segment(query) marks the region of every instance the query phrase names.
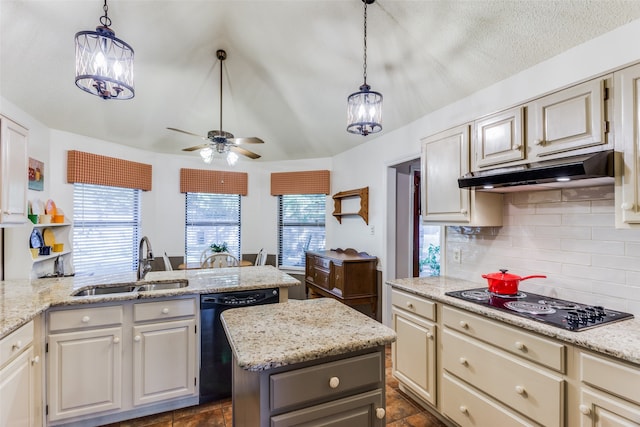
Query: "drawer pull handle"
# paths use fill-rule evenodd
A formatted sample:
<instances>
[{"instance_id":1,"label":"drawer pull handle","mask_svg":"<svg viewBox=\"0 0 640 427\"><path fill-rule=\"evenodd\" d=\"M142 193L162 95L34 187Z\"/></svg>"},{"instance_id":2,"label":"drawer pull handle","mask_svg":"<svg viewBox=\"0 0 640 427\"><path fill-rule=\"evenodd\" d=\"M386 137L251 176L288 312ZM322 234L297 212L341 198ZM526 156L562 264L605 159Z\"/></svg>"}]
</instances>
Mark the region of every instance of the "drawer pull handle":
<instances>
[{"instance_id":1,"label":"drawer pull handle","mask_svg":"<svg viewBox=\"0 0 640 427\"><path fill-rule=\"evenodd\" d=\"M468 362L466 358L462 357L459 358L459 363L464 366L468 366Z\"/></svg>"},{"instance_id":2,"label":"drawer pull handle","mask_svg":"<svg viewBox=\"0 0 640 427\"><path fill-rule=\"evenodd\" d=\"M459 407L459 411L464 414L468 414L468 410L466 406L462 405Z\"/></svg>"},{"instance_id":3,"label":"drawer pull handle","mask_svg":"<svg viewBox=\"0 0 640 427\"><path fill-rule=\"evenodd\" d=\"M585 415L590 415L591 413L591 409L589 406L582 404L579 407L580 412Z\"/></svg>"},{"instance_id":4,"label":"drawer pull handle","mask_svg":"<svg viewBox=\"0 0 640 427\"><path fill-rule=\"evenodd\" d=\"M463 320L462 319L459 323L459 326L464 329L468 329L469 326L467 322Z\"/></svg>"},{"instance_id":5,"label":"drawer pull handle","mask_svg":"<svg viewBox=\"0 0 640 427\"><path fill-rule=\"evenodd\" d=\"M460 210L460 212L462 215L466 215L468 213L467 209L464 209L464 208Z\"/></svg>"},{"instance_id":6,"label":"drawer pull handle","mask_svg":"<svg viewBox=\"0 0 640 427\"><path fill-rule=\"evenodd\" d=\"M83 316L81 320L82 323L89 323L90 319L90 317L88 316Z\"/></svg>"},{"instance_id":7,"label":"drawer pull handle","mask_svg":"<svg viewBox=\"0 0 640 427\"><path fill-rule=\"evenodd\" d=\"M525 350L526 348L525 344L519 341L516 341L515 344L516 349L521 350Z\"/></svg>"},{"instance_id":8,"label":"drawer pull handle","mask_svg":"<svg viewBox=\"0 0 640 427\"><path fill-rule=\"evenodd\" d=\"M134 338L134 341L139 342L141 341L141 339L140 335L136 335Z\"/></svg>"},{"instance_id":9,"label":"drawer pull handle","mask_svg":"<svg viewBox=\"0 0 640 427\"><path fill-rule=\"evenodd\" d=\"M621 205L621 209L626 211L627 210L631 210L633 206L633 205L627 202L623 202Z\"/></svg>"},{"instance_id":10,"label":"drawer pull handle","mask_svg":"<svg viewBox=\"0 0 640 427\"><path fill-rule=\"evenodd\" d=\"M113 338L113 343L118 344L120 342L120 338L116 336L116 337Z\"/></svg>"},{"instance_id":11,"label":"drawer pull handle","mask_svg":"<svg viewBox=\"0 0 640 427\"><path fill-rule=\"evenodd\" d=\"M430 332L426 332L426 334L425 334L428 339L432 339L433 338L433 334Z\"/></svg>"},{"instance_id":12,"label":"drawer pull handle","mask_svg":"<svg viewBox=\"0 0 640 427\"><path fill-rule=\"evenodd\" d=\"M40 357L38 356L36 356L32 358L31 363L33 365L38 364L40 361Z\"/></svg>"},{"instance_id":13,"label":"drawer pull handle","mask_svg":"<svg viewBox=\"0 0 640 427\"><path fill-rule=\"evenodd\" d=\"M22 348L23 344L21 340L18 340L14 345L13 343L12 349L14 350L18 350Z\"/></svg>"},{"instance_id":14,"label":"drawer pull handle","mask_svg":"<svg viewBox=\"0 0 640 427\"><path fill-rule=\"evenodd\" d=\"M376 411L376 417L379 419L384 419L386 412L384 408L377 408Z\"/></svg>"},{"instance_id":15,"label":"drawer pull handle","mask_svg":"<svg viewBox=\"0 0 640 427\"><path fill-rule=\"evenodd\" d=\"M526 391L524 387L520 385L517 385L515 388L516 393L520 395L525 395L526 393Z\"/></svg>"},{"instance_id":16,"label":"drawer pull handle","mask_svg":"<svg viewBox=\"0 0 640 427\"><path fill-rule=\"evenodd\" d=\"M410 302L406 302L406 307L410 309L413 309L414 307L412 303Z\"/></svg>"},{"instance_id":17,"label":"drawer pull handle","mask_svg":"<svg viewBox=\"0 0 640 427\"><path fill-rule=\"evenodd\" d=\"M162 314L167 314L169 313L169 309L165 307L165 308L162 309Z\"/></svg>"},{"instance_id":18,"label":"drawer pull handle","mask_svg":"<svg viewBox=\"0 0 640 427\"><path fill-rule=\"evenodd\" d=\"M340 381L338 377L331 377L329 381L329 384L330 388L335 389L339 386Z\"/></svg>"},{"instance_id":19,"label":"drawer pull handle","mask_svg":"<svg viewBox=\"0 0 640 427\"><path fill-rule=\"evenodd\" d=\"M534 142L534 144L539 146L543 146L545 145L545 141L541 139L535 139Z\"/></svg>"}]
</instances>

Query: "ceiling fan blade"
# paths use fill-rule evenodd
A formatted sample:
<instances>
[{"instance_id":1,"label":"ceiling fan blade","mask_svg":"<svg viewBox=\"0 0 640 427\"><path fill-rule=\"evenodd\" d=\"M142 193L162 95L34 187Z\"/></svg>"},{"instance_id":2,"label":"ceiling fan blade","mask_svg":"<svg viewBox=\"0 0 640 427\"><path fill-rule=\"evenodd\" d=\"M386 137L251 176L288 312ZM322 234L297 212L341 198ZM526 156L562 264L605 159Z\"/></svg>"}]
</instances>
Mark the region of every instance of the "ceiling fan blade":
<instances>
[{"instance_id":1,"label":"ceiling fan blade","mask_svg":"<svg viewBox=\"0 0 640 427\"><path fill-rule=\"evenodd\" d=\"M210 146L210 144L206 143L208 144L202 144L195 146L182 149L182 151L187 151L189 152L199 150Z\"/></svg>"},{"instance_id":2,"label":"ceiling fan blade","mask_svg":"<svg viewBox=\"0 0 640 427\"><path fill-rule=\"evenodd\" d=\"M208 140L208 138L197 134L179 129L170 127L167 127L168 130L170 130L182 133L189 135L198 137L205 140Z\"/></svg>"},{"instance_id":3,"label":"ceiling fan blade","mask_svg":"<svg viewBox=\"0 0 640 427\"><path fill-rule=\"evenodd\" d=\"M237 137L233 138L229 138L229 140L233 143L237 145L244 144L250 144L263 143L265 142L261 139L256 137Z\"/></svg>"},{"instance_id":4,"label":"ceiling fan blade","mask_svg":"<svg viewBox=\"0 0 640 427\"><path fill-rule=\"evenodd\" d=\"M261 157L261 156L253 152L240 147L235 146L230 144L229 149L230 150L238 154L240 154L252 159L257 159Z\"/></svg>"}]
</instances>

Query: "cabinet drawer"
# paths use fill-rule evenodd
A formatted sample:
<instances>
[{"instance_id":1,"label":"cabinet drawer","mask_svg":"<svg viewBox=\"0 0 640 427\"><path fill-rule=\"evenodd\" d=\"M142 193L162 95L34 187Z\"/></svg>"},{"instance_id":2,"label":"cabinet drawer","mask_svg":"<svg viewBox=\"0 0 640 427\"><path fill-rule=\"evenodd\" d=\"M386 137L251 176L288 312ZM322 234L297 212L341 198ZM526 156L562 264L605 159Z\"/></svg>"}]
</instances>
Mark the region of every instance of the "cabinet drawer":
<instances>
[{"instance_id":1,"label":"cabinet drawer","mask_svg":"<svg viewBox=\"0 0 640 427\"><path fill-rule=\"evenodd\" d=\"M459 425L463 427L471 426L482 427L497 425L497 419L501 427L506 427L537 426L537 424L520 417L464 384L445 372L443 376L442 396L443 394L442 412Z\"/></svg>"},{"instance_id":2,"label":"cabinet drawer","mask_svg":"<svg viewBox=\"0 0 640 427\"><path fill-rule=\"evenodd\" d=\"M269 377L270 387L270 407L272 411L317 400L329 400L336 396L343 395L348 392L370 386L374 388L380 385L383 380L383 362L380 352L376 352L320 365L272 375Z\"/></svg>"},{"instance_id":3,"label":"cabinet drawer","mask_svg":"<svg viewBox=\"0 0 640 427\"><path fill-rule=\"evenodd\" d=\"M392 305L404 310L414 313L432 321L436 321L436 304L433 302L428 300L408 293L393 289L392 292Z\"/></svg>"},{"instance_id":4,"label":"cabinet drawer","mask_svg":"<svg viewBox=\"0 0 640 427\"><path fill-rule=\"evenodd\" d=\"M531 364L525 363L506 353L449 330L444 330L442 334L443 368L458 377L524 415L548 427L563 425L565 381L560 377L552 375Z\"/></svg>"},{"instance_id":5,"label":"cabinet drawer","mask_svg":"<svg viewBox=\"0 0 640 427\"><path fill-rule=\"evenodd\" d=\"M50 312L48 330L53 332L70 329L85 329L115 325L119 325L123 323L123 308L120 304L116 306L94 307L63 310Z\"/></svg>"},{"instance_id":6,"label":"cabinet drawer","mask_svg":"<svg viewBox=\"0 0 640 427\"><path fill-rule=\"evenodd\" d=\"M330 260L326 258L317 257L313 257L313 265L314 265L322 269L329 270L330 266Z\"/></svg>"},{"instance_id":7,"label":"cabinet drawer","mask_svg":"<svg viewBox=\"0 0 640 427\"><path fill-rule=\"evenodd\" d=\"M331 287L329 283L329 274L320 270L315 270L313 273L313 283L316 285L326 289L331 289Z\"/></svg>"},{"instance_id":8,"label":"cabinet drawer","mask_svg":"<svg viewBox=\"0 0 640 427\"><path fill-rule=\"evenodd\" d=\"M513 354L555 370L564 373L566 369L566 345L544 338L514 327L507 326L491 320L483 318L473 314L445 306L443 310L443 322L445 326L496 346Z\"/></svg>"},{"instance_id":9,"label":"cabinet drawer","mask_svg":"<svg viewBox=\"0 0 640 427\"><path fill-rule=\"evenodd\" d=\"M614 395L619 396L640 405L639 384L640 386L640 369L636 366L629 365L622 362L613 361L583 352L580 352L580 380L589 385L606 391Z\"/></svg>"},{"instance_id":10,"label":"cabinet drawer","mask_svg":"<svg viewBox=\"0 0 640 427\"><path fill-rule=\"evenodd\" d=\"M164 320L178 317L195 316L196 310L196 302L194 298L190 298L186 299L177 299L145 303L138 303L134 305L134 321L138 322L154 320Z\"/></svg>"},{"instance_id":11,"label":"cabinet drawer","mask_svg":"<svg viewBox=\"0 0 640 427\"><path fill-rule=\"evenodd\" d=\"M32 343L34 332L34 325L32 320L1 340L0 341L0 367L6 364Z\"/></svg>"}]
</instances>

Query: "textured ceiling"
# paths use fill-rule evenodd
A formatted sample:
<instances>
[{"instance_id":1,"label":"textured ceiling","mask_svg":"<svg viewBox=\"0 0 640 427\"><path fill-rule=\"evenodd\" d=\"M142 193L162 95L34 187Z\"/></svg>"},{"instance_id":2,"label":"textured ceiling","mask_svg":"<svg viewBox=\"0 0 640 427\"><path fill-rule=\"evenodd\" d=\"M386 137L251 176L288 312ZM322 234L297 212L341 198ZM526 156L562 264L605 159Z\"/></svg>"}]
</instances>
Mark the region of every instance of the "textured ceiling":
<instances>
[{"instance_id":1,"label":"textured ceiling","mask_svg":"<svg viewBox=\"0 0 640 427\"><path fill-rule=\"evenodd\" d=\"M102 0L0 0L0 95L50 127L153 151L189 155L180 150L203 141L165 129L171 126L204 135L219 126L219 64L215 56L216 49L225 48L223 129L239 137L258 136L266 144L247 146L268 161L332 156L368 140L345 132L346 97L362 84L363 3L359 0L207 0L109 0L111 28L135 49L135 99L127 101L104 101L80 90L74 86L74 34L81 30L94 30L102 13ZM368 8L368 84L384 95L383 132L388 132L570 48L640 17L640 1L549 1L543 0L459 1L378 0Z\"/></svg>"}]
</instances>

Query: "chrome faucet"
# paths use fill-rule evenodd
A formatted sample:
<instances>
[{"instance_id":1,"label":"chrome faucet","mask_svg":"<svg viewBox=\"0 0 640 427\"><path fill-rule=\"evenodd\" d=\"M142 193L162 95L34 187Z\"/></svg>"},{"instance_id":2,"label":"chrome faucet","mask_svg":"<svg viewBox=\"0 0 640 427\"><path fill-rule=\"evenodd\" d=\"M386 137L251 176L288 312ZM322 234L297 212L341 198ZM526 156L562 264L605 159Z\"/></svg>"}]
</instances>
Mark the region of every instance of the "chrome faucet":
<instances>
[{"instance_id":1,"label":"chrome faucet","mask_svg":"<svg viewBox=\"0 0 640 427\"><path fill-rule=\"evenodd\" d=\"M151 261L154 259L152 251L151 245L147 236L143 236L140 241L139 248L139 253L137 275L137 280L142 280L146 275L152 269L151 265ZM143 259L143 247L146 243L146 252Z\"/></svg>"}]
</instances>

